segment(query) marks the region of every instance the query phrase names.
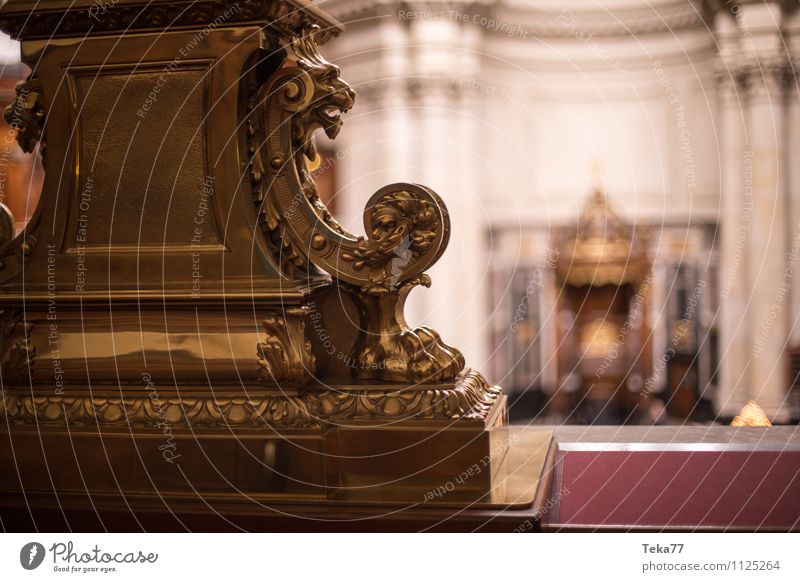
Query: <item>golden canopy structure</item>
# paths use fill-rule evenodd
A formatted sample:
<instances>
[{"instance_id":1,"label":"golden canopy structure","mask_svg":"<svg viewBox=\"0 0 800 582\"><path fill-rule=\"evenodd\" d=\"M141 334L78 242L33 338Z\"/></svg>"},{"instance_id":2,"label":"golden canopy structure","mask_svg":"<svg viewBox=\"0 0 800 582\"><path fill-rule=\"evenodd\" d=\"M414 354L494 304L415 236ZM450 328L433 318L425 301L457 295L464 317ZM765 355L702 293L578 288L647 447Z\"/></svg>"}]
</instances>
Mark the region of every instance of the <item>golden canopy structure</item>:
<instances>
[{"instance_id":1,"label":"golden canopy structure","mask_svg":"<svg viewBox=\"0 0 800 582\"><path fill-rule=\"evenodd\" d=\"M576 226L567 230L556 243L559 249L559 259L557 265L557 271L561 280L570 285L577 286L591 285L596 286L611 285L640 284L650 269L651 263L647 255L646 235L625 222L610 206L606 194L600 189L596 189L586 202L581 212Z\"/></svg>"},{"instance_id":2,"label":"golden canopy structure","mask_svg":"<svg viewBox=\"0 0 800 582\"><path fill-rule=\"evenodd\" d=\"M566 314L570 324L559 329L558 370L563 385L572 384L572 391L566 390L556 398L556 405L566 409L576 407L583 422L593 422L598 410L605 414L604 421L625 419L638 406L641 399L635 388L637 379L649 377L652 372L652 363L647 345L650 340L648 311L650 286L648 278L652 264L648 254L648 242L646 233L623 220L611 207L607 197L601 189L596 189L587 199L575 225L563 228L555 237L554 245L559 250L555 268L557 278L563 286L558 300L560 313Z\"/></svg>"}]
</instances>

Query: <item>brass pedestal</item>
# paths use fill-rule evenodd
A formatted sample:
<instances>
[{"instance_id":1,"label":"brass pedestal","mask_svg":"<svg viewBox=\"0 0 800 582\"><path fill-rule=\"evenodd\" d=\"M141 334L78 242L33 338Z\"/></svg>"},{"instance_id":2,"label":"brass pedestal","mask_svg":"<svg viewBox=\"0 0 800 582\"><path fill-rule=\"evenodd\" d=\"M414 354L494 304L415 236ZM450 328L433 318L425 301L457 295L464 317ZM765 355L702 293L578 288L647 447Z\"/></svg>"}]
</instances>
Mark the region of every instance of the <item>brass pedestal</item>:
<instances>
[{"instance_id":1,"label":"brass pedestal","mask_svg":"<svg viewBox=\"0 0 800 582\"><path fill-rule=\"evenodd\" d=\"M385 483L369 488L320 487L317 482L326 458L316 447L321 441L308 433L283 435L279 438L255 432L232 435L182 432L175 436L181 457L174 465L164 462L157 449L164 436L154 432L99 431L91 429L48 432L44 439L29 429L0 430L0 437L13 443L16 450L30 451L31 457L18 474L5 472L0 479L0 515L7 531L49 530L96 531L185 531L422 531L537 531L546 512L551 473L544 465L553 440L551 431L519 428L502 429L510 444L503 466L492 474L491 492L477 498L477 488L457 488L462 482L482 478L477 468L465 464L462 472L431 479L432 489L422 484ZM76 453L64 456L63 441L70 442ZM4 452L0 461L8 468L8 452ZM18 490L21 482L25 488L24 496Z\"/></svg>"},{"instance_id":2,"label":"brass pedestal","mask_svg":"<svg viewBox=\"0 0 800 582\"><path fill-rule=\"evenodd\" d=\"M22 58L33 70L4 114L23 149L40 157L46 173L39 208L21 233L6 233L0 249L0 367L3 396L0 409L10 447L2 447L0 487L25 502L40 496L136 499L253 497L320 503L481 504L516 503L518 489L530 504L528 484L506 494L506 475L520 469L533 484L538 472L514 457L506 421L506 399L429 327L409 328L402 313L410 290L431 284L425 271L440 258L449 241L450 221L442 198L425 186L400 183L382 188L368 200L364 214L366 237L347 233L320 201L309 167L316 159L316 132L335 138L356 95L317 49L342 26L302 0L181 1L121 0L101 6L92 0L40 2L11 0L0 8L0 28L22 41Z\"/></svg>"},{"instance_id":3,"label":"brass pedestal","mask_svg":"<svg viewBox=\"0 0 800 582\"><path fill-rule=\"evenodd\" d=\"M434 391L462 390L479 376L467 373L451 386L404 388L397 392L383 392L375 386L312 387L292 399L278 393L253 395L249 398L182 394L120 398L110 393L94 392L90 398L29 396L7 390L4 395L2 415L13 420L7 428L10 447L3 449L2 465L10 469L0 479L0 489L13 490L21 485L27 492L42 491L141 494L237 493L260 496L299 496L317 499L363 502L384 501L407 503L450 501L474 502L489 498L505 480L509 443L504 396L477 405L472 417L451 419L415 419L387 413L394 399L436 398ZM296 426L273 427L266 422L271 408L273 423L282 407L289 415L302 408L308 416L287 418ZM74 455L75 470L59 470L48 477L54 459L71 464ZM29 452L42 448L42 456L34 459ZM15 463L19 451L27 451L24 458ZM142 464L131 472L131 461Z\"/></svg>"}]
</instances>

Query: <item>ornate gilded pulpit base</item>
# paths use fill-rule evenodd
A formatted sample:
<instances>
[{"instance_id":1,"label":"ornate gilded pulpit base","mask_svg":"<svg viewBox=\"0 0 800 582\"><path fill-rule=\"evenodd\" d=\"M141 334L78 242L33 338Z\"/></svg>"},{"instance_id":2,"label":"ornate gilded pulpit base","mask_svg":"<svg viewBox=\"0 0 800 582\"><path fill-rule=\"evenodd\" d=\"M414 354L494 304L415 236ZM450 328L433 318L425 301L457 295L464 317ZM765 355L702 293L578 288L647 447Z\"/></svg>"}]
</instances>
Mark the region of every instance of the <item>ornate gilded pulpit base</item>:
<instances>
[{"instance_id":1,"label":"ornate gilded pulpit base","mask_svg":"<svg viewBox=\"0 0 800 582\"><path fill-rule=\"evenodd\" d=\"M4 115L25 151L40 154L46 176L37 212L21 233L5 232L0 251L0 307L3 439L12 445L0 451L2 499L31 500L43 495L134 498L235 497L327 503L531 504L541 465L519 454L506 422L506 399L477 372L466 369L463 356L428 327L409 328L402 314L410 290L431 284L425 271L440 258L449 241L450 221L441 197L418 184L392 184L369 198L364 214L365 237L351 234L338 224L319 198L308 165L316 159L315 132L334 138L356 95L316 46L341 31L341 26L302 0L199 1L124 0L100 6L91 0L41 2L10 0L0 10L0 28L22 41L22 59L33 69Z\"/></svg>"}]
</instances>

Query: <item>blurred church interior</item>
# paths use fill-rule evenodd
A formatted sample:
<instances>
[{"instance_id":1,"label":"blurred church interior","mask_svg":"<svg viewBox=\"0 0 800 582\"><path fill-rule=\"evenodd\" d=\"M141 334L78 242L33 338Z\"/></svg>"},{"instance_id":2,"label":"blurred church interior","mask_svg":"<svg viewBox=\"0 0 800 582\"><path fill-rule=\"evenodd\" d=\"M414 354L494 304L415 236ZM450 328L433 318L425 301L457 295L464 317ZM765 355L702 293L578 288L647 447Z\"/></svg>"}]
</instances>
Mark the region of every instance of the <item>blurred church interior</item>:
<instances>
[{"instance_id":1,"label":"blurred church interior","mask_svg":"<svg viewBox=\"0 0 800 582\"><path fill-rule=\"evenodd\" d=\"M346 129L333 143L321 136L315 177L326 202L346 228L360 233L364 200L382 185L399 180L426 184L443 196L455 225L449 251L432 270L433 288L412 295L406 312L410 323L426 322L463 349L468 360L508 392L511 419L520 423L674 424L727 422L751 399L777 424L800 420L800 281L792 281L800 236L800 98L793 64L800 56L800 12L797 1L649 0L489 0L465 1L325 0L319 6L345 24L348 33L324 46L325 57L340 66L359 97L345 120ZM11 129L4 125L0 196L20 225L34 213L41 184L40 166L18 149ZM13 40L2 38L0 93L5 106L13 96L15 83L26 75Z\"/></svg>"}]
</instances>

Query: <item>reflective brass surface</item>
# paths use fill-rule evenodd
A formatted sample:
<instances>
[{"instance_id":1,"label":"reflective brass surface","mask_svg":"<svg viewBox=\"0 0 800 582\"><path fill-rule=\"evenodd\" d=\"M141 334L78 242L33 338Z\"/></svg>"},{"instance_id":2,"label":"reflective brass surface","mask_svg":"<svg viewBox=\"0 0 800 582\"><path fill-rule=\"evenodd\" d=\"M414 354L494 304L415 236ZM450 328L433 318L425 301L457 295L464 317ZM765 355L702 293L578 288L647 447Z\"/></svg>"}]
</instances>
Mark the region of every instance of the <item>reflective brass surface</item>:
<instances>
[{"instance_id":1,"label":"reflective brass surface","mask_svg":"<svg viewBox=\"0 0 800 582\"><path fill-rule=\"evenodd\" d=\"M411 445L409 452L390 455L361 472L356 460L330 459L356 432L341 431L337 434L306 431L285 431L279 436L262 431L237 431L235 435L220 432L193 434L182 429L174 432L174 449L165 448L162 432L138 430L134 433L118 430L99 432L89 427L46 431L41 436L29 429L6 433L7 428L0 429L3 438L12 438L16 448L31 450L31 456L39 462L22 465L19 474L7 472L0 474L0 497L18 487L21 480L29 497L57 493L62 502L89 491L99 500L105 496L124 495L126 499L156 493L167 501L202 498L207 502L238 499L272 505L288 501L327 506L384 505L407 510L426 507L513 508L536 508L540 482L550 477L545 462L552 443L552 431L509 427L493 431L494 442L489 447L477 442L463 449L469 435L455 435L449 444L436 445L459 453L441 466L426 466L412 435L404 436ZM423 469L415 478L396 480L397 470L390 464L402 462L404 469ZM64 438L75 442L75 454L59 455ZM9 448L0 449L0 464L13 463ZM508 451L498 462L498 441L510 444ZM175 463L164 463L165 450L173 451ZM366 439L361 439L351 452L364 451ZM105 460L100 470L91 470L99 456ZM44 466L50 465L51 477Z\"/></svg>"}]
</instances>

